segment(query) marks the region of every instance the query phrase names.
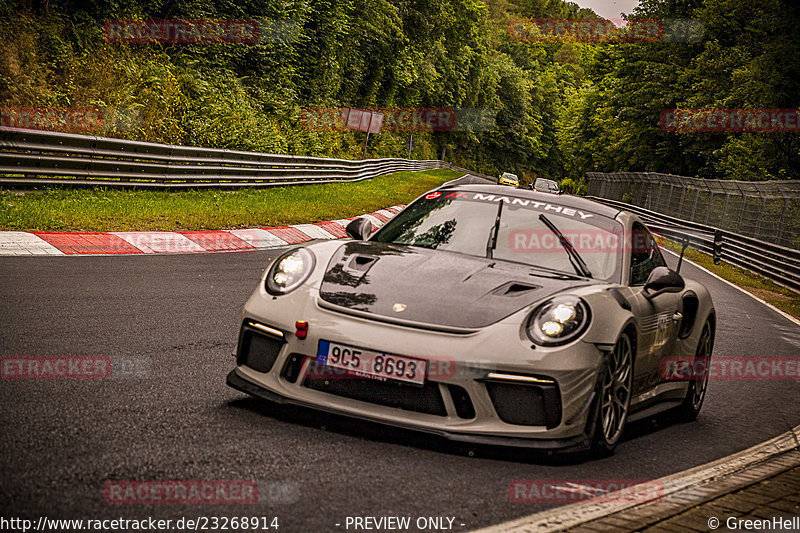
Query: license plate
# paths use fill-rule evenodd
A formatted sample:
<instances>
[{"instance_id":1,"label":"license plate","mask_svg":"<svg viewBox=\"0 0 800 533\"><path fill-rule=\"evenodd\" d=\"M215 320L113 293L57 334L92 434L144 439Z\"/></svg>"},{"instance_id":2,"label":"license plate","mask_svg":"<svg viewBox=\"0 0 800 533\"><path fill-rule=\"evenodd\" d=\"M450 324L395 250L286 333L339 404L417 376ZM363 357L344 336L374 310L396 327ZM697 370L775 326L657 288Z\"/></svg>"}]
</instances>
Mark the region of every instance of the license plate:
<instances>
[{"instance_id":1,"label":"license plate","mask_svg":"<svg viewBox=\"0 0 800 533\"><path fill-rule=\"evenodd\" d=\"M391 379L420 385L424 385L427 367L427 361L399 355L374 351L322 340L319 344L317 358L317 363L344 370L351 374L383 381Z\"/></svg>"}]
</instances>

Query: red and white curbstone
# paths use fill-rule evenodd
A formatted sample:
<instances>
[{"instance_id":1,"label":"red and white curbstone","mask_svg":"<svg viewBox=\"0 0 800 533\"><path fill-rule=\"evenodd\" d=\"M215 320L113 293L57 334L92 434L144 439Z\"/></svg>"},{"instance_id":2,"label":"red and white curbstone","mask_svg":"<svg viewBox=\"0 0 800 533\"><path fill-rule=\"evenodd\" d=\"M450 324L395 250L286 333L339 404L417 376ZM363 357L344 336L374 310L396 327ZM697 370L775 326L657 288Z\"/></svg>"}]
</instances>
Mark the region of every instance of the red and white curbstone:
<instances>
[{"instance_id":1,"label":"red and white curbstone","mask_svg":"<svg viewBox=\"0 0 800 533\"><path fill-rule=\"evenodd\" d=\"M225 230L169 232L159 231L135 232L32 232L0 231L0 256L50 255L164 254L213 252L263 249L300 243L315 239L338 239L346 236L345 227L352 219L341 219L310 224L300 224L291 226ZM370 220L376 228L381 226L405 206L398 205L361 216Z\"/></svg>"}]
</instances>

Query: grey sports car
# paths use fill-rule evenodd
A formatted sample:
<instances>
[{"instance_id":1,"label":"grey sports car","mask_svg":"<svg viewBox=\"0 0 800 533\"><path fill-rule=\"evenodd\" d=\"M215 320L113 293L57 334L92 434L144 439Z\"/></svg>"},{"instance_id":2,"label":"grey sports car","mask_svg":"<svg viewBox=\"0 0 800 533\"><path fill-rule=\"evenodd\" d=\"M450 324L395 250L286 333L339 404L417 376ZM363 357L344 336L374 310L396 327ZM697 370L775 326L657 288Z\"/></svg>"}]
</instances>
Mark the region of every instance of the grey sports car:
<instances>
[{"instance_id":1,"label":"grey sports car","mask_svg":"<svg viewBox=\"0 0 800 533\"><path fill-rule=\"evenodd\" d=\"M557 450L587 450L598 456L613 452L628 421L672 408L683 419L695 419L702 405L708 378L703 372L679 375L665 370L672 362L707 363L713 349L716 316L708 290L667 267L656 240L636 215L578 197L560 196L490 184L465 176L421 196L373 234L368 220L358 218L347 227L350 240L316 242L287 251L271 263L244 308L235 367L228 376L228 385L249 394L279 403L289 403L431 433L456 441Z\"/></svg>"}]
</instances>

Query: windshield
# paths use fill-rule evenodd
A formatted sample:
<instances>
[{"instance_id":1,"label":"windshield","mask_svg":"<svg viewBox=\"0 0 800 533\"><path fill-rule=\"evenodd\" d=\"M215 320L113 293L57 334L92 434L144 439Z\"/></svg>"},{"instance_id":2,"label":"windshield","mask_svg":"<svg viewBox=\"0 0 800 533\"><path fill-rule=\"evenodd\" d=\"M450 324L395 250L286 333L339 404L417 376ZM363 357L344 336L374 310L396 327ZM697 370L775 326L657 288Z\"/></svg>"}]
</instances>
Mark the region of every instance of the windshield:
<instances>
[{"instance_id":1,"label":"windshield","mask_svg":"<svg viewBox=\"0 0 800 533\"><path fill-rule=\"evenodd\" d=\"M561 244L558 237L538 216L543 213L572 244L583 260L595 279L619 282L620 274L619 238L622 234L622 225L608 217L550 202L543 202L509 196L461 191L438 191L427 195L412 204L378 231L371 240L381 242L409 245L444 250L487 258L487 243L491 242L498 213L498 202L504 202L494 248L491 253L492 258L517 262L559 271L574 275L576 271L569 254Z\"/></svg>"}]
</instances>

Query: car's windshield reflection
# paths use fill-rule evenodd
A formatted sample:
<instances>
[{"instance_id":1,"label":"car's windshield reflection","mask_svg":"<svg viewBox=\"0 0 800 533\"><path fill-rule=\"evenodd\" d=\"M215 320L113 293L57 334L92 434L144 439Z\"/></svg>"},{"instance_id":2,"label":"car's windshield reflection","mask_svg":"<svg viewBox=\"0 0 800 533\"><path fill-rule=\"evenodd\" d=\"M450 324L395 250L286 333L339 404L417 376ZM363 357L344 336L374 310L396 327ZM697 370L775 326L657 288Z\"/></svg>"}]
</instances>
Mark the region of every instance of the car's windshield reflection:
<instances>
[{"instance_id":1,"label":"car's windshield reflection","mask_svg":"<svg viewBox=\"0 0 800 533\"><path fill-rule=\"evenodd\" d=\"M489 255L493 258L531 265L572 275L576 274L575 261L563 246L558 237L539 217L542 211L516 204L510 198L485 195L488 201L471 201L467 198L461 198L430 195L412 204L375 234L372 241L414 246L460 253L487 258L487 242L491 243L498 210L498 201L504 202L496 239ZM547 205L547 219L553 222L574 246L594 278L618 282L620 266L619 247L611 245L622 235L622 226L612 219L594 214L577 213L572 216L561 214L562 207ZM576 211L564 208L564 213ZM578 268L580 276L585 274Z\"/></svg>"}]
</instances>

